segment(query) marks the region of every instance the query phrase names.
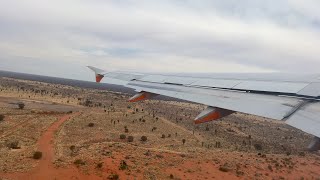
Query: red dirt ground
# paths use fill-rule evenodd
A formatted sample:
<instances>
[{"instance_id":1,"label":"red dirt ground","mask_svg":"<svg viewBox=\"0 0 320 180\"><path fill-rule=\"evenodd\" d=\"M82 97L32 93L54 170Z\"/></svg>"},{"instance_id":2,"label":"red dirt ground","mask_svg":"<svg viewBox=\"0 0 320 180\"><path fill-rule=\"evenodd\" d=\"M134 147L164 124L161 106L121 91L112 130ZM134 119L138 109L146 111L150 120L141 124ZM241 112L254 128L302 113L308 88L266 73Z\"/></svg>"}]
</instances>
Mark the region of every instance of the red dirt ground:
<instances>
[{"instance_id":1,"label":"red dirt ground","mask_svg":"<svg viewBox=\"0 0 320 180\"><path fill-rule=\"evenodd\" d=\"M62 117L57 121L52 124L42 135L38 142L38 151L42 151L42 157L39 161L38 165L30 171L25 173L0 173L0 178L16 179L18 180L23 179L27 180L42 179L78 179L76 180L86 179L95 180L106 179L102 177L107 177L111 174L118 174L120 178L134 179L133 175L128 175L123 171L119 171L118 166L120 162L124 157L120 154L115 156L113 159L107 157L104 161L104 164L107 164L108 166L103 167L100 172L100 176L93 174L85 174L81 172L81 170L74 165L71 165L65 168L56 168L53 163L54 155L54 134L63 123L68 120L80 114L81 113L76 113L72 115L66 115ZM97 171L93 166L90 170L90 172L95 172ZM139 175L134 177L140 177L137 179L143 179Z\"/></svg>"},{"instance_id":2,"label":"red dirt ground","mask_svg":"<svg viewBox=\"0 0 320 180\"><path fill-rule=\"evenodd\" d=\"M28 172L24 173L10 173L2 174L1 176L6 178L13 179L69 179L86 179L90 178L99 179L101 178L93 176L81 174L76 167L60 168L55 168L52 162L53 161L54 153L53 143L55 131L67 120L79 114L75 114L73 115L66 115L62 117L54 123L45 131L41 137L38 142L38 150L44 153L40 161L39 159L39 164L32 170Z\"/></svg>"}]
</instances>

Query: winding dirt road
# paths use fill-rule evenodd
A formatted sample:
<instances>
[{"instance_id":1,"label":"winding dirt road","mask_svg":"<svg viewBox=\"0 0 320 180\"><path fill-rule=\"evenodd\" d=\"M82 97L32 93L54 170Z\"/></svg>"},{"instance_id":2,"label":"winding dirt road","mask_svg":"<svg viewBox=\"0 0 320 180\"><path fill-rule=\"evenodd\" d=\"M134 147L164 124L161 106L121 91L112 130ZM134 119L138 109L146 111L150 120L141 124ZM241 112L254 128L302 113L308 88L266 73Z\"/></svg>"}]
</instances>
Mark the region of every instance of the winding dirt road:
<instances>
[{"instance_id":1,"label":"winding dirt road","mask_svg":"<svg viewBox=\"0 0 320 180\"><path fill-rule=\"evenodd\" d=\"M42 157L39 161L38 165L35 168L28 172L22 173L10 173L0 174L0 178L17 179L35 180L36 179L49 179L47 180L56 179L99 179L101 178L94 175L85 175L80 172L76 167L71 166L67 168L56 168L53 163L54 155L54 134L62 124L66 121L75 117L81 113L74 113L74 114L62 116L59 120L53 123L42 135L38 141L38 150L42 152Z\"/></svg>"}]
</instances>

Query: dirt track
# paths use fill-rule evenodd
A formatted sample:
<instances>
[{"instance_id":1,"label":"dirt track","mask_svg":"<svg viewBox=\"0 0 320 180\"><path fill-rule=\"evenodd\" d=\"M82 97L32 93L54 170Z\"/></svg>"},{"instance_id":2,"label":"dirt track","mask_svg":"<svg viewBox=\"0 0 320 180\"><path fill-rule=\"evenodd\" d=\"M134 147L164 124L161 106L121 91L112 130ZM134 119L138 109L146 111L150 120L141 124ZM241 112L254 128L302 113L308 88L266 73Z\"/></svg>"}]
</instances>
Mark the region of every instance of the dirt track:
<instances>
[{"instance_id":1,"label":"dirt track","mask_svg":"<svg viewBox=\"0 0 320 180\"><path fill-rule=\"evenodd\" d=\"M76 179L99 178L95 176L88 176L80 173L78 169L74 167L64 168L65 169L60 168L56 168L53 163L54 155L54 149L53 144L54 138L54 134L63 123L68 120L80 114L75 112L75 114L62 116L59 120L55 122L46 130L38 141L37 146L38 144L38 150L43 153L42 157L39 161L38 165L30 171L25 173L0 173L0 177L12 179L28 179L32 180L37 179L70 179L74 178Z\"/></svg>"}]
</instances>

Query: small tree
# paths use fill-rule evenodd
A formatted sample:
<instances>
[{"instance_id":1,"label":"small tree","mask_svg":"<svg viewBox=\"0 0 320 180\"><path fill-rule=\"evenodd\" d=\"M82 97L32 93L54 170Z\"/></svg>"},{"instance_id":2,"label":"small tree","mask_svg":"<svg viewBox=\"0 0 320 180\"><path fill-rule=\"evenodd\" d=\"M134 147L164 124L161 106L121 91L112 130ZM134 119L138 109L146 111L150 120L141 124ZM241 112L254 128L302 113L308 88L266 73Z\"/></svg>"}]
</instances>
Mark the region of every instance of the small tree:
<instances>
[{"instance_id":1,"label":"small tree","mask_svg":"<svg viewBox=\"0 0 320 180\"><path fill-rule=\"evenodd\" d=\"M141 139L141 141L145 142L146 140L147 142L147 137L146 136L142 136Z\"/></svg>"},{"instance_id":2,"label":"small tree","mask_svg":"<svg viewBox=\"0 0 320 180\"><path fill-rule=\"evenodd\" d=\"M4 115L0 115L0 121L3 121L5 117Z\"/></svg>"},{"instance_id":3,"label":"small tree","mask_svg":"<svg viewBox=\"0 0 320 180\"><path fill-rule=\"evenodd\" d=\"M123 170L128 169L128 165L127 164L123 159L120 163L119 170Z\"/></svg>"},{"instance_id":4,"label":"small tree","mask_svg":"<svg viewBox=\"0 0 320 180\"><path fill-rule=\"evenodd\" d=\"M33 158L34 159L41 159L42 157L42 152L38 151L36 151L35 153L34 151Z\"/></svg>"},{"instance_id":5,"label":"small tree","mask_svg":"<svg viewBox=\"0 0 320 180\"><path fill-rule=\"evenodd\" d=\"M119 180L119 175L117 174L112 174L108 176L108 179L111 180Z\"/></svg>"},{"instance_id":6,"label":"small tree","mask_svg":"<svg viewBox=\"0 0 320 180\"><path fill-rule=\"evenodd\" d=\"M7 142L7 147L11 149L20 149L19 145L19 141L15 140L12 141L11 140L8 144Z\"/></svg>"},{"instance_id":7,"label":"small tree","mask_svg":"<svg viewBox=\"0 0 320 180\"><path fill-rule=\"evenodd\" d=\"M73 152L75 150L75 146L73 145L72 145L68 148Z\"/></svg>"},{"instance_id":8,"label":"small tree","mask_svg":"<svg viewBox=\"0 0 320 180\"><path fill-rule=\"evenodd\" d=\"M126 135L122 134L120 135L120 139L126 139Z\"/></svg>"},{"instance_id":9,"label":"small tree","mask_svg":"<svg viewBox=\"0 0 320 180\"><path fill-rule=\"evenodd\" d=\"M186 140L187 139L182 139L183 146L185 144Z\"/></svg>"},{"instance_id":10,"label":"small tree","mask_svg":"<svg viewBox=\"0 0 320 180\"><path fill-rule=\"evenodd\" d=\"M94 123L90 123L89 122L88 127L93 127L94 125Z\"/></svg>"},{"instance_id":11,"label":"small tree","mask_svg":"<svg viewBox=\"0 0 320 180\"><path fill-rule=\"evenodd\" d=\"M19 110L20 109L24 109L25 105L24 103L18 103Z\"/></svg>"},{"instance_id":12,"label":"small tree","mask_svg":"<svg viewBox=\"0 0 320 180\"><path fill-rule=\"evenodd\" d=\"M133 136L128 136L128 142L133 142L134 138Z\"/></svg>"},{"instance_id":13,"label":"small tree","mask_svg":"<svg viewBox=\"0 0 320 180\"><path fill-rule=\"evenodd\" d=\"M74 161L74 163L76 166L85 165L86 163L86 162L80 159L78 159Z\"/></svg>"},{"instance_id":14,"label":"small tree","mask_svg":"<svg viewBox=\"0 0 320 180\"><path fill-rule=\"evenodd\" d=\"M262 150L262 145L260 144L254 144L255 149L258 150Z\"/></svg>"},{"instance_id":15,"label":"small tree","mask_svg":"<svg viewBox=\"0 0 320 180\"><path fill-rule=\"evenodd\" d=\"M96 168L101 169L103 166L103 162L101 162L97 164L96 167Z\"/></svg>"}]
</instances>

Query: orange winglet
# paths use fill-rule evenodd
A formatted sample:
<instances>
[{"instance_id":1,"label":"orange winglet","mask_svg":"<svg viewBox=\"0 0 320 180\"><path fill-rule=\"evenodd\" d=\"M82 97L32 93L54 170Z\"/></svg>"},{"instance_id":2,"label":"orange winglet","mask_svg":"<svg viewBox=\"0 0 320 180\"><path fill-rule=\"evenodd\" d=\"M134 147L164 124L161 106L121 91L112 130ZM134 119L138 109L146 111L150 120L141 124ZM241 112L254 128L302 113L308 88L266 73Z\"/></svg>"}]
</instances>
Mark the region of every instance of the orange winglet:
<instances>
[{"instance_id":1,"label":"orange winglet","mask_svg":"<svg viewBox=\"0 0 320 180\"><path fill-rule=\"evenodd\" d=\"M225 109L210 107L209 107L203 111L195 118L194 122L195 124L199 124L212 121L217 120L221 118L229 115L233 113L234 111L227 110Z\"/></svg>"},{"instance_id":2,"label":"orange winglet","mask_svg":"<svg viewBox=\"0 0 320 180\"><path fill-rule=\"evenodd\" d=\"M207 115L202 118L198 119L194 121L195 124L199 124L203 123L208 122L219 119L220 117L221 119L221 116L219 112L217 111L215 111Z\"/></svg>"},{"instance_id":3,"label":"orange winglet","mask_svg":"<svg viewBox=\"0 0 320 180\"><path fill-rule=\"evenodd\" d=\"M142 92L139 93L135 95L128 100L130 102L135 102L144 100L149 99L155 96L157 96L157 94L155 94L147 92L142 91Z\"/></svg>"},{"instance_id":4,"label":"orange winglet","mask_svg":"<svg viewBox=\"0 0 320 180\"><path fill-rule=\"evenodd\" d=\"M96 77L96 82L98 82L98 83L102 80L104 76L100 74L97 74Z\"/></svg>"}]
</instances>

